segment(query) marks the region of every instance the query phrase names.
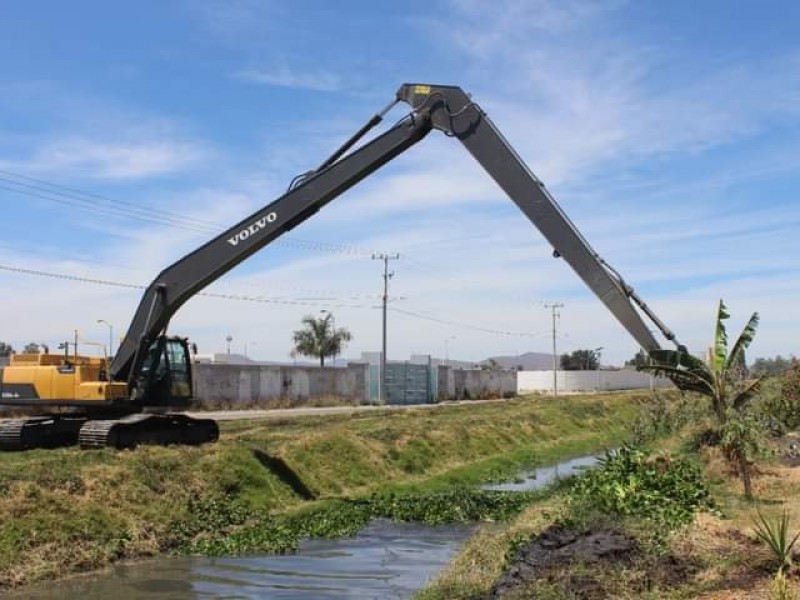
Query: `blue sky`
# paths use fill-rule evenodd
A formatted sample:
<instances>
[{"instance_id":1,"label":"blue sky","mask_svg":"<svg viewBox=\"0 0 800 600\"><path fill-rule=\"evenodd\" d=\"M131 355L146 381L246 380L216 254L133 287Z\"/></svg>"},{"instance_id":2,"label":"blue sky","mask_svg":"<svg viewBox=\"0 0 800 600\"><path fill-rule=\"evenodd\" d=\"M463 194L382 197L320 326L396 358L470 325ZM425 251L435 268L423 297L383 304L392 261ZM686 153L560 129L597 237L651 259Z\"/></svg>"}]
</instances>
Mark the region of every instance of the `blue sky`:
<instances>
[{"instance_id":1,"label":"blue sky","mask_svg":"<svg viewBox=\"0 0 800 600\"><path fill-rule=\"evenodd\" d=\"M0 151L0 266L147 285L160 269L280 194L294 175L315 166L389 100L405 80L458 85L472 93L602 256L615 266L692 350L708 346L716 300L723 296L732 309L734 329L757 309L763 324L750 356L796 353L800 330L795 312L800 296L797 186L800 181L800 6L795 3L470 1L416 2L264 2L6 2L0 5ZM442 355L448 339L451 356L465 359L549 349L547 301L563 301L559 345L562 350L603 347L604 362L617 363L634 354L637 346L564 264L554 260L539 234L456 143L436 133L208 289L213 293L268 297L267 304L196 297L173 320L171 331L188 335L206 352L222 350L230 333L233 349L266 359L287 360L292 332L302 316L330 308L354 336L348 356L380 346L380 265L369 258L371 251L400 252L391 291L390 358L415 352ZM86 340L105 340L101 317L124 331L139 299L139 291L0 271L0 338L19 346L30 340L55 342L78 330ZM20 176L53 183L98 196L76 195Z\"/></svg>"}]
</instances>

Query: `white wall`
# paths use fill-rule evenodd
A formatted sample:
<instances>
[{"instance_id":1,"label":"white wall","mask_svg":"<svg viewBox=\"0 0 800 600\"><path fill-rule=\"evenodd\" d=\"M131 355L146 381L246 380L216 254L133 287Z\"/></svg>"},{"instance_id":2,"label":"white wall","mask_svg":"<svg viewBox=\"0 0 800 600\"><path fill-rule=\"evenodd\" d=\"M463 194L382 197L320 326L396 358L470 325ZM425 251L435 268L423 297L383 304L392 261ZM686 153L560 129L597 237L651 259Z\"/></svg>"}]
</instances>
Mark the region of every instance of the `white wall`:
<instances>
[{"instance_id":1,"label":"white wall","mask_svg":"<svg viewBox=\"0 0 800 600\"><path fill-rule=\"evenodd\" d=\"M517 392L517 371L510 369L463 369L445 365L438 365L438 384L437 397L439 401L501 397L513 397Z\"/></svg>"},{"instance_id":2,"label":"white wall","mask_svg":"<svg viewBox=\"0 0 800 600\"><path fill-rule=\"evenodd\" d=\"M232 404L279 399L287 399L290 403L331 396L337 396L362 403L369 403L368 378L368 365L355 363L343 368L323 368L314 366L264 365L237 365L196 363L193 369L194 376L195 398L198 402L228 402Z\"/></svg>"},{"instance_id":3,"label":"white wall","mask_svg":"<svg viewBox=\"0 0 800 600\"><path fill-rule=\"evenodd\" d=\"M651 387L651 378L648 374L628 369L614 371L610 370L590 371L557 371L557 384L559 392L609 391L614 390L646 389ZM553 393L553 370L548 371L522 371L518 373L517 380L518 393L547 392ZM673 385L669 379L654 377L652 381L653 388L667 388Z\"/></svg>"}]
</instances>

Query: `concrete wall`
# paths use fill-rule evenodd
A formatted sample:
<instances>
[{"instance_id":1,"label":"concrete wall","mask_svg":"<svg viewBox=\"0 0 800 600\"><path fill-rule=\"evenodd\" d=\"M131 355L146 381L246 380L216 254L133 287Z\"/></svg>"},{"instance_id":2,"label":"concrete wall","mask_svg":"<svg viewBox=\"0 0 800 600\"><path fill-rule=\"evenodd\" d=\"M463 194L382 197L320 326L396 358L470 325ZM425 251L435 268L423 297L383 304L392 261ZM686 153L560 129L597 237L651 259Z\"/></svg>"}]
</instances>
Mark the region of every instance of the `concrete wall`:
<instances>
[{"instance_id":1,"label":"concrete wall","mask_svg":"<svg viewBox=\"0 0 800 600\"><path fill-rule=\"evenodd\" d=\"M628 369L614 371L610 370L590 371L557 371L557 383L559 392L607 391L637 389L648 389L651 385L651 378L648 374ZM547 392L553 393L553 370L546 371L522 371L518 373L518 393ZM654 377L652 381L653 388L667 388L673 385L669 379Z\"/></svg>"},{"instance_id":2,"label":"concrete wall","mask_svg":"<svg viewBox=\"0 0 800 600\"><path fill-rule=\"evenodd\" d=\"M281 365L246 365L195 363L194 368L195 394L196 402L214 405L246 406L273 401L281 401L288 405L301 404L313 399L334 397L361 404L369 404L369 365L361 363L353 363L341 368ZM517 391L517 370L496 370L462 369L439 365L436 395L437 400L470 399L515 396Z\"/></svg>"},{"instance_id":3,"label":"concrete wall","mask_svg":"<svg viewBox=\"0 0 800 600\"><path fill-rule=\"evenodd\" d=\"M437 400L449 400L472 399L495 397L511 397L517 394L517 370L461 369L439 364L438 368L437 391Z\"/></svg>"},{"instance_id":4,"label":"concrete wall","mask_svg":"<svg viewBox=\"0 0 800 600\"><path fill-rule=\"evenodd\" d=\"M368 364L352 364L342 368L325 368L305 366L204 364L194 364L195 396L197 402L245 404L275 400L284 400L289 404L302 403L311 399L335 396L351 402L368 403Z\"/></svg>"}]
</instances>

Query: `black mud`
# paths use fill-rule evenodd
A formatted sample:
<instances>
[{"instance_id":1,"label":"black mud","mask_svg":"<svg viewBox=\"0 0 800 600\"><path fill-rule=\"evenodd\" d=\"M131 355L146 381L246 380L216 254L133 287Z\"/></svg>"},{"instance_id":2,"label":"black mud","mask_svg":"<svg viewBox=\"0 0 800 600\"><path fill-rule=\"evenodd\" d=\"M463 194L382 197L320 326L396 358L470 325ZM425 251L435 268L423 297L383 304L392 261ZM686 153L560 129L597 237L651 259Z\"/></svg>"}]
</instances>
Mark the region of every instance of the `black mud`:
<instances>
[{"instance_id":1,"label":"black mud","mask_svg":"<svg viewBox=\"0 0 800 600\"><path fill-rule=\"evenodd\" d=\"M641 591L671 587L686 581L698 566L670 555L650 556L634 538L614 528L603 528L580 532L557 526L552 526L520 548L507 570L495 584L488 598L552 598L554 592L565 597L586 600L613 599L621 576L625 578L625 586L629 591L632 587Z\"/></svg>"}]
</instances>

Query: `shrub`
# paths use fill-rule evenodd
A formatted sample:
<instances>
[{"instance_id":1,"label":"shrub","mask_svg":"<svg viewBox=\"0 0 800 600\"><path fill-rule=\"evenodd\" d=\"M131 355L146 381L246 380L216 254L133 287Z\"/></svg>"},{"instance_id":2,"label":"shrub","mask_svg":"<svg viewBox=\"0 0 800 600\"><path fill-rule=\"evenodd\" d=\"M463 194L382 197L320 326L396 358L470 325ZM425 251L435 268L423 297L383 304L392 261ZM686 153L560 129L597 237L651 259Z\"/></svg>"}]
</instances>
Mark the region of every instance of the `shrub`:
<instances>
[{"instance_id":1,"label":"shrub","mask_svg":"<svg viewBox=\"0 0 800 600\"><path fill-rule=\"evenodd\" d=\"M755 458L763 449L762 441L763 432L758 421L747 411L735 412L731 410L731 414L720 430L721 436L720 446L728 462L736 467L743 484L745 497L749 500L753 498L752 487L752 463Z\"/></svg>"},{"instance_id":2,"label":"shrub","mask_svg":"<svg viewBox=\"0 0 800 600\"><path fill-rule=\"evenodd\" d=\"M765 430L776 436L782 435L787 431L800 427L800 369L790 369L785 374L773 376L766 380L759 393L758 399L754 406L757 416Z\"/></svg>"},{"instance_id":3,"label":"shrub","mask_svg":"<svg viewBox=\"0 0 800 600\"><path fill-rule=\"evenodd\" d=\"M626 446L616 451L607 453L598 466L576 481L570 492L568 501L570 520L584 522L599 517L610 517L614 519L624 519L631 518L652 525L653 532L659 535L665 534L691 522L697 510L714 508L707 488L698 468L685 460L664 456L651 456L648 452Z\"/></svg>"},{"instance_id":4,"label":"shrub","mask_svg":"<svg viewBox=\"0 0 800 600\"><path fill-rule=\"evenodd\" d=\"M709 413L707 402L702 398L695 395L682 394L678 399L671 398L669 394L661 392L653 392L648 397L641 401L639 413L631 428L631 442L635 445L640 445L659 437L666 436L680 431L688 425L697 423L706 419Z\"/></svg>"},{"instance_id":5,"label":"shrub","mask_svg":"<svg viewBox=\"0 0 800 600\"><path fill-rule=\"evenodd\" d=\"M771 551L778 564L778 571L782 572L792 566L792 551L800 536L800 532L790 538L789 527L789 513L784 510L780 517L772 522L759 512L754 522L754 530L757 537L766 544Z\"/></svg>"}]
</instances>

